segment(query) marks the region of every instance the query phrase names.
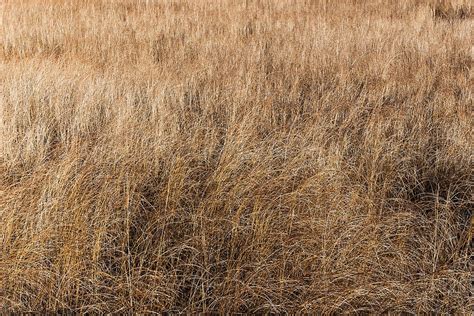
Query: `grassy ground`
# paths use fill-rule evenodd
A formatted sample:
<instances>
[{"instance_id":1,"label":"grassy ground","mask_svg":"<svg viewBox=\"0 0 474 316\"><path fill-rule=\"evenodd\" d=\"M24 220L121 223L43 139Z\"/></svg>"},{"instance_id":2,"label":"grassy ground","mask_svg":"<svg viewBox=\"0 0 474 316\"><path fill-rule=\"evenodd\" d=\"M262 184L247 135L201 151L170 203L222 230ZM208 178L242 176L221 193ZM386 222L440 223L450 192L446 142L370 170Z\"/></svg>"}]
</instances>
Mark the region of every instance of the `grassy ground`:
<instances>
[{"instance_id":1,"label":"grassy ground","mask_svg":"<svg viewBox=\"0 0 474 316\"><path fill-rule=\"evenodd\" d=\"M0 310L4 312L92 312L145 313L153 311L238 313L242 312L408 312L471 313L473 308L472 284L473 134L473 16L470 1L391 1L387 0L299 1L158 1L148 0L88 1L5 0L0 3Z\"/></svg>"}]
</instances>

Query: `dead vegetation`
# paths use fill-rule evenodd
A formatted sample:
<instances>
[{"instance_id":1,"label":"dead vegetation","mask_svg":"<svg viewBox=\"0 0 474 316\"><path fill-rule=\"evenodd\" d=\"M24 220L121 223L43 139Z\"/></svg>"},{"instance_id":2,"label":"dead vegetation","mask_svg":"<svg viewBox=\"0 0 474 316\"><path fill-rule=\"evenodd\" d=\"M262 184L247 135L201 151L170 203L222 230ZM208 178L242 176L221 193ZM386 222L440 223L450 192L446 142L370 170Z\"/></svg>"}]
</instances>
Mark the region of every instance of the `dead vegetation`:
<instances>
[{"instance_id":1,"label":"dead vegetation","mask_svg":"<svg viewBox=\"0 0 474 316\"><path fill-rule=\"evenodd\" d=\"M466 1L462 0L454 1L439 0L434 3L432 7L433 13L435 18L440 19L450 20L465 19L472 19L472 4L470 4L470 1Z\"/></svg>"},{"instance_id":2,"label":"dead vegetation","mask_svg":"<svg viewBox=\"0 0 474 316\"><path fill-rule=\"evenodd\" d=\"M207 312L324 313L387 312L471 314L472 310L472 134L472 12L468 2L402 1L92 1L14 0L1 3L0 74L0 308L2 312L69 312L92 313Z\"/></svg>"}]
</instances>

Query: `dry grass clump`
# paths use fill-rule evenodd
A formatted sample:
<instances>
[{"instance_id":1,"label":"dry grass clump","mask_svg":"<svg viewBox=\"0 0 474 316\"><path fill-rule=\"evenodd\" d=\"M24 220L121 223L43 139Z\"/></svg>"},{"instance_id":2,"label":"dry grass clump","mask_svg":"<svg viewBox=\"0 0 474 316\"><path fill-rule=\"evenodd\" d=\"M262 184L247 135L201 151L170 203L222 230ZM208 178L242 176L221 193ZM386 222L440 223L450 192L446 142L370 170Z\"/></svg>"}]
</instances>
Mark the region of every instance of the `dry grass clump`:
<instances>
[{"instance_id":1,"label":"dry grass clump","mask_svg":"<svg viewBox=\"0 0 474 316\"><path fill-rule=\"evenodd\" d=\"M0 308L3 313L38 312L123 313L180 312L350 313L355 312L472 313L472 219L473 197L472 12L468 2L402 1L91 1L3 1L0 46Z\"/></svg>"},{"instance_id":2,"label":"dry grass clump","mask_svg":"<svg viewBox=\"0 0 474 316\"><path fill-rule=\"evenodd\" d=\"M450 20L457 19L471 19L473 12L472 4L468 1L463 0L453 1L439 0L434 3L433 8L434 17L437 18Z\"/></svg>"}]
</instances>

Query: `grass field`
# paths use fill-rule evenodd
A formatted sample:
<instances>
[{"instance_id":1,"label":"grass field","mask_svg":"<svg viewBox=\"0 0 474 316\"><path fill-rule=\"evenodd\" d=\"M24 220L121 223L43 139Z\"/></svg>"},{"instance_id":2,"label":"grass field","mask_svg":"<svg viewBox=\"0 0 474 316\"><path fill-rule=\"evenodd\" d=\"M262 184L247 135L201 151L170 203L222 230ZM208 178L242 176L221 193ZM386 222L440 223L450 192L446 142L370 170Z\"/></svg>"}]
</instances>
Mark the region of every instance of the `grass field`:
<instances>
[{"instance_id":1,"label":"grass field","mask_svg":"<svg viewBox=\"0 0 474 316\"><path fill-rule=\"evenodd\" d=\"M473 311L472 211L474 207L473 104L474 14L470 1L309 0L185 1L121 0L3 0L0 6L0 313L52 312L144 314L153 312L282 313L446 313L469 314Z\"/></svg>"}]
</instances>

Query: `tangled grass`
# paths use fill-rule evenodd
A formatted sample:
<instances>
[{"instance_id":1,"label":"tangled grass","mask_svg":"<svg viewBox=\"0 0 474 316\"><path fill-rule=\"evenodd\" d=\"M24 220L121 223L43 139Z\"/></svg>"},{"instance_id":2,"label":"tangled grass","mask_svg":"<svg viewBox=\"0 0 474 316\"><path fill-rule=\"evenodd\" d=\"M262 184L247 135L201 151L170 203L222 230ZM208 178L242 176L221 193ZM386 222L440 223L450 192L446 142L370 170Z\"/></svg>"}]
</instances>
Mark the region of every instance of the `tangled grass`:
<instances>
[{"instance_id":1,"label":"tangled grass","mask_svg":"<svg viewBox=\"0 0 474 316\"><path fill-rule=\"evenodd\" d=\"M472 287L473 131L472 8L469 1L324 1L258 1L6 0L1 3L0 72L0 306L1 312L149 313L153 312L282 313L472 313Z\"/></svg>"}]
</instances>

